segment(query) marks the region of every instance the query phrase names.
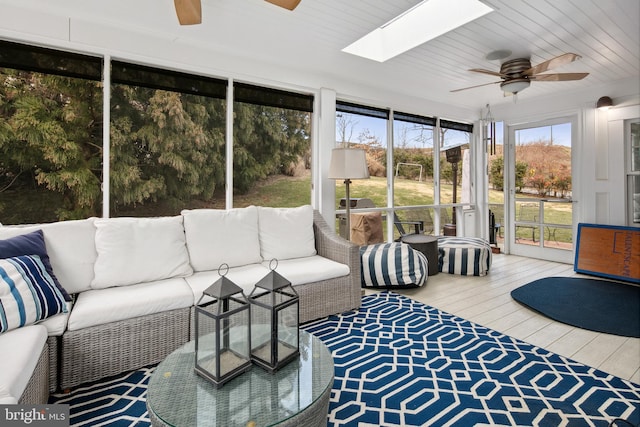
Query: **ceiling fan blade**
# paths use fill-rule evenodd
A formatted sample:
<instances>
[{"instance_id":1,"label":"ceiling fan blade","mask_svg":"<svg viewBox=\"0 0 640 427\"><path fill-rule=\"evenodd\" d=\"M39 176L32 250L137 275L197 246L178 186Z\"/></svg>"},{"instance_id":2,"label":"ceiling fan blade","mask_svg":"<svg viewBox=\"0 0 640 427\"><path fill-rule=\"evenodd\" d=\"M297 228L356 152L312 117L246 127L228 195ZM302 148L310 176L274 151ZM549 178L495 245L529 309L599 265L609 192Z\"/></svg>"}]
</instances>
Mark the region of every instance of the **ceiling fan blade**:
<instances>
[{"instance_id":1,"label":"ceiling fan blade","mask_svg":"<svg viewBox=\"0 0 640 427\"><path fill-rule=\"evenodd\" d=\"M531 80L540 81L567 81L580 80L584 78L590 74L588 73L556 73L554 74L541 74L535 75L530 77Z\"/></svg>"},{"instance_id":2,"label":"ceiling fan blade","mask_svg":"<svg viewBox=\"0 0 640 427\"><path fill-rule=\"evenodd\" d=\"M297 7L301 0L264 0L266 1L273 4L284 8L289 10L293 10Z\"/></svg>"},{"instance_id":3,"label":"ceiling fan blade","mask_svg":"<svg viewBox=\"0 0 640 427\"><path fill-rule=\"evenodd\" d=\"M474 72L491 75L493 76L500 77L504 77L504 75L498 72L484 69L477 69L473 68L475 69L469 69L469 71Z\"/></svg>"},{"instance_id":4,"label":"ceiling fan blade","mask_svg":"<svg viewBox=\"0 0 640 427\"><path fill-rule=\"evenodd\" d=\"M526 70L523 74L529 76L535 75L546 71L555 68L568 64L576 60L581 58L581 56L574 53L566 53L564 54L543 62Z\"/></svg>"},{"instance_id":5,"label":"ceiling fan blade","mask_svg":"<svg viewBox=\"0 0 640 427\"><path fill-rule=\"evenodd\" d=\"M486 86L494 84L498 84L502 82L500 81L496 81L498 82L494 82L482 84L474 86L468 87L452 90L450 91L451 93L456 92L462 91L464 90L471 89L479 87Z\"/></svg>"},{"instance_id":6,"label":"ceiling fan blade","mask_svg":"<svg viewBox=\"0 0 640 427\"><path fill-rule=\"evenodd\" d=\"M176 12L180 25L189 25L200 24L202 21L201 4L201 0L174 0Z\"/></svg>"}]
</instances>

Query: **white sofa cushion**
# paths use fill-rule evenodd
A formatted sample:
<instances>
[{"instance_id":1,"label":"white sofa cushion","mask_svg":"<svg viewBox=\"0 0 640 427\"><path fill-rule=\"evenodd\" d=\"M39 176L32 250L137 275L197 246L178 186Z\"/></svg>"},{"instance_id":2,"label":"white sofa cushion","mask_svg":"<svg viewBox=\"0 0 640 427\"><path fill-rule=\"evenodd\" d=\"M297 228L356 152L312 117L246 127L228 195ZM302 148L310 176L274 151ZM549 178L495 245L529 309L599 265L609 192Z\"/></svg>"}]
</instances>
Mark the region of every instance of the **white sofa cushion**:
<instances>
[{"instance_id":1,"label":"white sofa cushion","mask_svg":"<svg viewBox=\"0 0 640 427\"><path fill-rule=\"evenodd\" d=\"M230 268L225 277L233 282L241 288L246 296L250 294L257 282L269 273L269 269L259 264L252 264L250 265ZM201 297L205 289L217 281L220 277L217 270L213 271L199 272L184 279L192 289L193 297L193 305L197 304ZM210 301L210 298L204 298L202 303Z\"/></svg>"},{"instance_id":2,"label":"white sofa cushion","mask_svg":"<svg viewBox=\"0 0 640 427\"><path fill-rule=\"evenodd\" d=\"M308 257L282 260L279 260L275 271L288 280L295 286L349 275L350 271L348 266L323 257L318 255ZM269 262L265 261L262 265L269 269Z\"/></svg>"},{"instance_id":3,"label":"white sofa cushion","mask_svg":"<svg viewBox=\"0 0 640 427\"><path fill-rule=\"evenodd\" d=\"M29 233L39 229L43 230L46 247L55 276L66 291L71 294L90 289L90 285L94 275L94 264L96 260L94 217L83 220L64 221L53 223L22 227L5 226L0 228L0 240Z\"/></svg>"},{"instance_id":4,"label":"white sofa cushion","mask_svg":"<svg viewBox=\"0 0 640 427\"><path fill-rule=\"evenodd\" d=\"M258 218L260 242L262 257L266 262L272 259L281 260L295 258L308 257L316 254L315 241L313 226L313 209L309 204L295 208L280 208L258 207Z\"/></svg>"},{"instance_id":5,"label":"white sofa cushion","mask_svg":"<svg viewBox=\"0 0 640 427\"><path fill-rule=\"evenodd\" d=\"M171 278L188 276L193 273L187 251L182 216L143 218L120 218L96 219L95 223L96 229L95 244L98 255L94 267L95 276L91 284L91 289L101 289L114 286L123 286Z\"/></svg>"},{"instance_id":6,"label":"white sofa cushion","mask_svg":"<svg viewBox=\"0 0 640 427\"><path fill-rule=\"evenodd\" d=\"M39 325L46 327L49 336L61 336L67 328L67 325L73 302L67 302L67 312L61 313L54 316L48 318L37 323Z\"/></svg>"},{"instance_id":7,"label":"white sofa cushion","mask_svg":"<svg viewBox=\"0 0 640 427\"><path fill-rule=\"evenodd\" d=\"M258 229L258 209L254 206L244 208L226 210L210 209L182 210L188 251L192 267L196 271L217 270L221 264L225 263L231 267L233 267L262 262Z\"/></svg>"},{"instance_id":8,"label":"white sofa cushion","mask_svg":"<svg viewBox=\"0 0 640 427\"><path fill-rule=\"evenodd\" d=\"M0 405L4 405L17 404L19 400L14 397L4 393L1 389L0 392Z\"/></svg>"},{"instance_id":9,"label":"white sofa cushion","mask_svg":"<svg viewBox=\"0 0 640 427\"><path fill-rule=\"evenodd\" d=\"M7 391L9 396L19 399L22 395L34 370L47 339L47 331L45 327L40 325L31 325L9 331L0 335L0 358L3 367L0 371L0 386Z\"/></svg>"},{"instance_id":10,"label":"white sofa cushion","mask_svg":"<svg viewBox=\"0 0 640 427\"><path fill-rule=\"evenodd\" d=\"M188 307L193 304L193 295L190 288L182 278L173 278L165 280L145 283L123 287L116 287L86 291L79 294L69 318L67 329L71 331L152 314Z\"/></svg>"}]
</instances>

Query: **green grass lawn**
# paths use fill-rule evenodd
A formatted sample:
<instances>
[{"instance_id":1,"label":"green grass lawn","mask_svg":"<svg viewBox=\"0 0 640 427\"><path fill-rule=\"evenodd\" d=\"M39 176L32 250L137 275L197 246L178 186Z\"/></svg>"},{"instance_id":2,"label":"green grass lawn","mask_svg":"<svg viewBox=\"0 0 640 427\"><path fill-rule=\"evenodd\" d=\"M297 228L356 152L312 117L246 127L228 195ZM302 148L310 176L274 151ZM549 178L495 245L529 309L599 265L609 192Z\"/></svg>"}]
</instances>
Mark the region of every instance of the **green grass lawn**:
<instances>
[{"instance_id":1,"label":"green grass lawn","mask_svg":"<svg viewBox=\"0 0 640 427\"><path fill-rule=\"evenodd\" d=\"M277 207L294 207L309 203L311 191L311 183L310 174L300 177L274 176L255 186L247 195L234 195L234 207L240 207L255 205ZM35 191L17 192L5 191L0 208L0 222L7 224L19 224L57 221L56 209L61 203L60 196L52 192L35 189ZM396 178L394 185L395 206L417 206L434 204L433 180L419 181ZM355 180L351 185L351 198L369 198L378 207L387 207L387 181L385 177L372 177L367 180ZM160 201L155 203L151 202L137 208L131 212L123 211L121 215L138 215L142 214L147 216L175 214L186 206L173 206L181 202ZM548 203L545 208L545 223L572 225L571 203ZM503 191L489 190L489 202L498 222L504 225ZM399 213L405 221L418 220L424 221L427 230L434 214L433 209L417 209ZM555 241L570 243L572 238L571 229L545 227L546 236L552 234ZM441 186L441 203L452 203L452 185L444 182ZM224 197L214 200L200 202L192 207L213 208L224 208ZM342 181L337 181L335 206L339 206L339 200L345 197L345 186ZM522 220L532 220L538 213L537 207L525 208ZM521 239L531 238L531 229L519 228L516 235ZM451 215L449 208L441 222L448 222ZM458 202L462 190L458 188Z\"/></svg>"},{"instance_id":2,"label":"green grass lawn","mask_svg":"<svg viewBox=\"0 0 640 427\"><path fill-rule=\"evenodd\" d=\"M280 177L257 187L246 196L234 196L234 206L244 206L252 204L267 206L295 207L308 202L310 191L310 176L300 178ZM394 188L395 206L433 205L434 201L433 192L433 182L429 180L419 182L414 180L396 179ZM360 198L368 198L378 207L387 206L387 182L385 177L372 177L367 180L354 180L350 186L350 195L351 199ZM570 225L572 222L571 203L547 203L545 210L545 223ZM492 210L496 216L496 221L504 224L503 192L489 189L489 200ZM552 236L555 241L568 243L572 241L572 229L549 227L545 231L545 239ZM441 186L441 203L452 203L452 185L444 182ZM522 220L532 220L538 213L538 208L533 206L524 208ZM345 185L339 180L336 186L336 197L335 206L339 206L339 200L345 197ZM516 234L519 239L531 239L531 229L523 227L517 230ZM405 220L414 220L423 215L425 211L416 211L413 216L407 212ZM535 240L539 240L539 230L536 230ZM458 188L458 199L462 189Z\"/></svg>"}]
</instances>

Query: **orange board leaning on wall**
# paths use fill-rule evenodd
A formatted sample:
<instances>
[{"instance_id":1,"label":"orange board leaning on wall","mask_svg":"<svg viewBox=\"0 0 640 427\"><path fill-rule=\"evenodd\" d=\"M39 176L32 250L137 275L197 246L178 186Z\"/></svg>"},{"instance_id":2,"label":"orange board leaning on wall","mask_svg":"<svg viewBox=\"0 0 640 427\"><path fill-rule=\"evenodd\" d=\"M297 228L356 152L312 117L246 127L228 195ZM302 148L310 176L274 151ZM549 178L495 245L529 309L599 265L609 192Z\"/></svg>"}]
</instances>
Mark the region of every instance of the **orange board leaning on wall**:
<instances>
[{"instance_id":1,"label":"orange board leaning on wall","mask_svg":"<svg viewBox=\"0 0 640 427\"><path fill-rule=\"evenodd\" d=\"M640 284L640 228L580 223L578 227L578 234L574 268L575 272L593 275Z\"/></svg>"}]
</instances>

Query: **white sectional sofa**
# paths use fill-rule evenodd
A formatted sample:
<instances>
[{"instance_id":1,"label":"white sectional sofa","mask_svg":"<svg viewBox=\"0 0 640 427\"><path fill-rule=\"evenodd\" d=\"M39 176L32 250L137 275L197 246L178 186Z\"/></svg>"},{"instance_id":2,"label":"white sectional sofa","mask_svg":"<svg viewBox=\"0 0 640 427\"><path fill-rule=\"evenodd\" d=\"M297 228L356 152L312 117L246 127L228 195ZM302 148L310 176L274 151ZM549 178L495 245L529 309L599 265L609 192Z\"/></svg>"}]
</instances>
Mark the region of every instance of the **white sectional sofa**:
<instances>
[{"instance_id":1,"label":"white sectional sofa","mask_svg":"<svg viewBox=\"0 0 640 427\"><path fill-rule=\"evenodd\" d=\"M193 336L192 321L194 307L205 289L220 277L220 265L230 267L226 277L239 284L248 296L257 281L269 272L271 259L277 259L277 272L291 281L300 297L300 323L357 308L361 305L359 247L341 238L330 229L320 214L309 206L294 208L253 207L225 210L186 210L176 217L91 219L18 227L0 227L0 240L42 230L52 269L60 284L74 299L67 303L67 311L30 325L22 326L0 334L0 359L4 361L0 379L0 403L45 402L50 391L67 388L158 362Z\"/></svg>"}]
</instances>

